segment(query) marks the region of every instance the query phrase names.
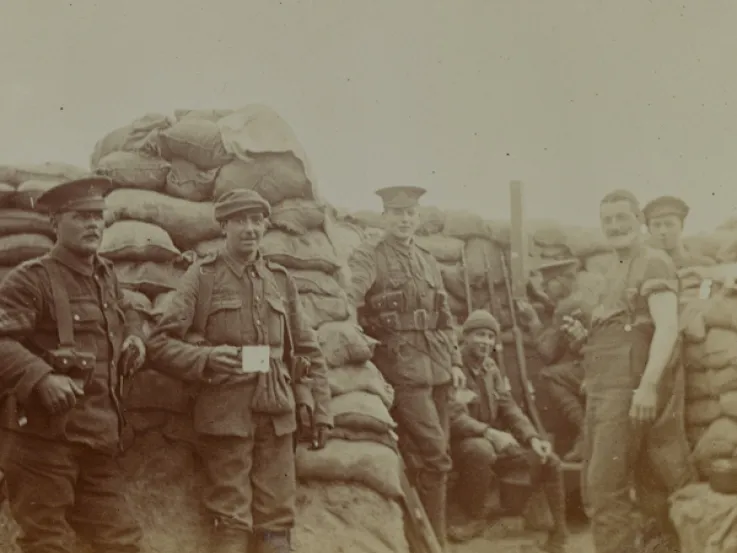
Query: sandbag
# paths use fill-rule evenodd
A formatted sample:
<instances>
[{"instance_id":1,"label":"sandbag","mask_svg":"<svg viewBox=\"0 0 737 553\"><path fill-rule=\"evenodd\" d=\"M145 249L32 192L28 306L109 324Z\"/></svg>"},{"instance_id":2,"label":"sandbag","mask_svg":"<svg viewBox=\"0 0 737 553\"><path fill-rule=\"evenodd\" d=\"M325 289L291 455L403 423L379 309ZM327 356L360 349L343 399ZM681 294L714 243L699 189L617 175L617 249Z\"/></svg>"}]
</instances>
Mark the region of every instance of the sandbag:
<instances>
[{"instance_id":1,"label":"sandbag","mask_svg":"<svg viewBox=\"0 0 737 553\"><path fill-rule=\"evenodd\" d=\"M298 291L302 294L314 294L335 297L344 297L344 291L333 277L325 273L318 271L293 270L289 273L295 281Z\"/></svg>"},{"instance_id":2,"label":"sandbag","mask_svg":"<svg viewBox=\"0 0 737 553\"><path fill-rule=\"evenodd\" d=\"M354 392L362 392L376 395L383 403L386 409L391 409L394 401L394 390L387 382L377 367L368 360L365 364L357 365L349 365L341 367L333 367L328 372L328 379L332 398Z\"/></svg>"},{"instance_id":3,"label":"sandbag","mask_svg":"<svg viewBox=\"0 0 737 553\"><path fill-rule=\"evenodd\" d=\"M222 250L225 246L225 238L214 238L212 239L203 241L198 243L194 246L194 250L198 257L205 257L216 253Z\"/></svg>"},{"instance_id":4,"label":"sandbag","mask_svg":"<svg viewBox=\"0 0 737 553\"><path fill-rule=\"evenodd\" d=\"M400 464L397 454L388 447L372 442L360 442L335 439L328 441L324 449L312 451L302 445L298 446L296 454L297 475L300 480L318 480L332 482L344 482L361 484L370 488L385 497L397 499L403 496L399 477Z\"/></svg>"},{"instance_id":5,"label":"sandbag","mask_svg":"<svg viewBox=\"0 0 737 553\"><path fill-rule=\"evenodd\" d=\"M418 246L430 252L437 261L449 263L452 262L457 262L461 260L464 243L460 240L436 234L429 236L416 236L416 242Z\"/></svg>"},{"instance_id":6,"label":"sandbag","mask_svg":"<svg viewBox=\"0 0 737 553\"><path fill-rule=\"evenodd\" d=\"M272 205L276 205L287 199L296 198L314 199L311 185L307 178L301 161L289 153L263 153L254 155L248 160L237 159L223 166L216 179L214 197L218 197L227 191L241 188L253 190L258 193Z\"/></svg>"},{"instance_id":7,"label":"sandbag","mask_svg":"<svg viewBox=\"0 0 737 553\"><path fill-rule=\"evenodd\" d=\"M718 394L714 390L711 376L711 371L686 371L686 396L687 400L707 399L710 398L718 397Z\"/></svg>"},{"instance_id":8,"label":"sandbag","mask_svg":"<svg viewBox=\"0 0 737 553\"><path fill-rule=\"evenodd\" d=\"M181 253L174 245L165 230L153 224L139 221L117 221L105 230L99 250L99 254L113 261L140 261L167 262L178 258Z\"/></svg>"},{"instance_id":9,"label":"sandbag","mask_svg":"<svg viewBox=\"0 0 737 553\"><path fill-rule=\"evenodd\" d=\"M117 187L157 191L164 188L171 166L169 162L163 159L134 152L127 152L121 151L111 153L100 160L96 170L98 174L109 177Z\"/></svg>"},{"instance_id":10,"label":"sandbag","mask_svg":"<svg viewBox=\"0 0 737 553\"><path fill-rule=\"evenodd\" d=\"M174 158L171 163L171 169L167 176L164 190L167 194L175 197L198 202L212 199L216 179L218 172L218 168L207 170L203 170L193 163L184 159Z\"/></svg>"},{"instance_id":11,"label":"sandbag","mask_svg":"<svg viewBox=\"0 0 737 553\"><path fill-rule=\"evenodd\" d=\"M174 158L182 158L205 170L213 169L223 166L232 160L233 156L227 153L223 145L220 130L216 123L204 118L189 117L181 119L170 128L161 133L162 142L166 150L166 154Z\"/></svg>"},{"instance_id":12,"label":"sandbag","mask_svg":"<svg viewBox=\"0 0 737 553\"><path fill-rule=\"evenodd\" d=\"M346 218L348 222L357 224L363 228L369 227L379 229L384 229L384 223L382 214L377 212L365 210L358 210L347 215Z\"/></svg>"},{"instance_id":13,"label":"sandbag","mask_svg":"<svg viewBox=\"0 0 737 553\"><path fill-rule=\"evenodd\" d=\"M170 263L165 263L121 261L115 263L114 268L121 286L140 292L151 298L155 298L160 294L176 288L185 271Z\"/></svg>"},{"instance_id":14,"label":"sandbag","mask_svg":"<svg viewBox=\"0 0 737 553\"><path fill-rule=\"evenodd\" d=\"M41 234L53 238L55 235L48 216L40 213L18 209L0 209L0 236L6 236L16 234Z\"/></svg>"},{"instance_id":15,"label":"sandbag","mask_svg":"<svg viewBox=\"0 0 737 553\"><path fill-rule=\"evenodd\" d=\"M169 117L161 114L151 113L138 118L130 124L113 130L96 143L90 161L91 168L95 169L102 158L113 152L120 151L137 152L149 155L156 156L160 154L159 139L159 132L171 126L173 120Z\"/></svg>"},{"instance_id":16,"label":"sandbag","mask_svg":"<svg viewBox=\"0 0 737 553\"><path fill-rule=\"evenodd\" d=\"M712 422L697 444L692 454L693 458L704 475L712 461L721 458L729 458L735 455L737 451L737 421L726 417L722 417Z\"/></svg>"},{"instance_id":17,"label":"sandbag","mask_svg":"<svg viewBox=\"0 0 737 553\"><path fill-rule=\"evenodd\" d=\"M156 321L167 311L176 293L176 290L170 290L157 295L152 302L151 314L152 318Z\"/></svg>"},{"instance_id":18,"label":"sandbag","mask_svg":"<svg viewBox=\"0 0 737 553\"><path fill-rule=\"evenodd\" d=\"M704 322L707 327L717 327L731 330L737 333L737 297L732 291L722 290L710 298L707 308L703 314Z\"/></svg>"},{"instance_id":19,"label":"sandbag","mask_svg":"<svg viewBox=\"0 0 737 553\"><path fill-rule=\"evenodd\" d=\"M325 218L325 206L313 200L307 200L299 198L293 198L285 200L277 205L272 207L272 211L269 220L270 224L275 228L296 235L302 235L306 233L310 230L323 229Z\"/></svg>"},{"instance_id":20,"label":"sandbag","mask_svg":"<svg viewBox=\"0 0 737 553\"><path fill-rule=\"evenodd\" d=\"M709 424L702 425L686 425L686 433L688 442L692 451L696 445L709 428Z\"/></svg>"},{"instance_id":21,"label":"sandbag","mask_svg":"<svg viewBox=\"0 0 737 553\"><path fill-rule=\"evenodd\" d=\"M127 411L163 411L183 414L188 412L191 407L190 402L191 394L184 382L155 370L145 369L136 373L130 383L129 389L124 402Z\"/></svg>"},{"instance_id":22,"label":"sandbag","mask_svg":"<svg viewBox=\"0 0 737 553\"><path fill-rule=\"evenodd\" d=\"M321 325L317 330L318 340L328 366L333 367L364 363L371 360L376 346L379 342L365 334L360 326L352 322L328 322Z\"/></svg>"},{"instance_id":23,"label":"sandbag","mask_svg":"<svg viewBox=\"0 0 737 553\"><path fill-rule=\"evenodd\" d=\"M686 425L702 426L709 424L718 419L722 414L718 398L711 398L699 399L690 401L686 403L685 413Z\"/></svg>"},{"instance_id":24,"label":"sandbag","mask_svg":"<svg viewBox=\"0 0 737 553\"><path fill-rule=\"evenodd\" d=\"M53 162L47 162L42 164L32 165L0 165L0 182L4 182L16 186L16 187L27 181L42 180L49 180L57 182L61 182L83 177L87 175L88 171L82 168L63 163Z\"/></svg>"},{"instance_id":25,"label":"sandbag","mask_svg":"<svg viewBox=\"0 0 737 553\"><path fill-rule=\"evenodd\" d=\"M710 372L710 380L714 394L717 396L735 391L737 390L737 365L730 365L721 369Z\"/></svg>"},{"instance_id":26,"label":"sandbag","mask_svg":"<svg viewBox=\"0 0 737 553\"><path fill-rule=\"evenodd\" d=\"M481 238L489 240L492 236L491 230L485 221L477 214L461 210L457 211L453 210L449 210L445 212L442 230L443 235L466 241L472 238Z\"/></svg>"},{"instance_id":27,"label":"sandbag","mask_svg":"<svg viewBox=\"0 0 737 553\"><path fill-rule=\"evenodd\" d=\"M16 195L16 187L9 184L0 182L0 207L4 207L11 203L12 198Z\"/></svg>"},{"instance_id":28,"label":"sandbag","mask_svg":"<svg viewBox=\"0 0 737 553\"><path fill-rule=\"evenodd\" d=\"M17 189L15 194L10 200L8 205L19 210L35 211L37 207L36 203L39 196L62 182L58 180L29 180L21 184Z\"/></svg>"},{"instance_id":29,"label":"sandbag","mask_svg":"<svg viewBox=\"0 0 737 553\"><path fill-rule=\"evenodd\" d=\"M713 491L707 483L689 484L676 492L669 498L671 521L678 535L680 553L737 553L737 496L722 494Z\"/></svg>"},{"instance_id":30,"label":"sandbag","mask_svg":"<svg viewBox=\"0 0 737 553\"><path fill-rule=\"evenodd\" d=\"M373 422L379 422L382 429L389 430L395 429L397 425L391 417L387 408L380 397L374 394L362 391L354 391L332 397L330 411L334 418L335 426L340 426L357 430L374 430L375 426L369 427L353 426L344 423L342 419L351 420L350 415L358 415L363 418L373 419Z\"/></svg>"},{"instance_id":31,"label":"sandbag","mask_svg":"<svg viewBox=\"0 0 737 553\"><path fill-rule=\"evenodd\" d=\"M444 286L447 292L451 295L459 299L465 299L466 295L465 278L465 273L461 265L440 264L440 268Z\"/></svg>"},{"instance_id":32,"label":"sandbag","mask_svg":"<svg viewBox=\"0 0 737 553\"><path fill-rule=\"evenodd\" d=\"M443 231L445 220L445 211L435 206L420 205L418 209L420 223L417 231L417 235L422 236L427 236L439 234Z\"/></svg>"},{"instance_id":33,"label":"sandbag","mask_svg":"<svg viewBox=\"0 0 737 553\"><path fill-rule=\"evenodd\" d=\"M693 361L694 365L706 369L719 369L729 365L737 365L737 332L730 330L718 328L712 328L708 330L705 341L704 342L690 345L687 349L688 359L689 362Z\"/></svg>"},{"instance_id":34,"label":"sandbag","mask_svg":"<svg viewBox=\"0 0 737 553\"><path fill-rule=\"evenodd\" d=\"M737 421L737 391L731 391L720 395L719 400L721 410L724 415L736 421Z\"/></svg>"},{"instance_id":35,"label":"sandbag","mask_svg":"<svg viewBox=\"0 0 737 553\"><path fill-rule=\"evenodd\" d=\"M564 246L572 257L585 257L603 253L611 252L611 248L600 229L560 224L556 222L541 221L536 224L533 233L533 240L538 244L544 246Z\"/></svg>"},{"instance_id":36,"label":"sandbag","mask_svg":"<svg viewBox=\"0 0 737 553\"><path fill-rule=\"evenodd\" d=\"M720 250L726 246L734 242L737 237L737 229L720 228L713 232L705 233L701 233L692 236L684 237L683 242L684 248L689 252L706 256L716 260Z\"/></svg>"},{"instance_id":37,"label":"sandbag","mask_svg":"<svg viewBox=\"0 0 737 553\"><path fill-rule=\"evenodd\" d=\"M584 267L588 272L607 275L618 261L615 253L600 253L584 257Z\"/></svg>"},{"instance_id":38,"label":"sandbag","mask_svg":"<svg viewBox=\"0 0 737 553\"><path fill-rule=\"evenodd\" d=\"M472 238L465 244L465 257L467 274L472 286L484 286L487 281L489 273L491 274L493 283L503 282L504 276L501 260L502 250L499 245L489 240L477 238ZM465 292L461 297L465 297Z\"/></svg>"},{"instance_id":39,"label":"sandbag","mask_svg":"<svg viewBox=\"0 0 737 553\"><path fill-rule=\"evenodd\" d=\"M174 115L177 120L188 118L204 119L215 122L231 114L236 110L230 109L178 109L174 111Z\"/></svg>"},{"instance_id":40,"label":"sandbag","mask_svg":"<svg viewBox=\"0 0 737 553\"><path fill-rule=\"evenodd\" d=\"M319 231L309 231L301 236L293 236L278 230L273 230L266 233L261 243L261 250L265 257L289 269L302 270L316 270L331 274L336 272L340 267L335 249L325 234Z\"/></svg>"},{"instance_id":41,"label":"sandbag","mask_svg":"<svg viewBox=\"0 0 737 553\"><path fill-rule=\"evenodd\" d=\"M300 301L304 315L308 321L311 328L316 328L325 322L336 321L343 321L349 318L348 301L344 294L341 296L335 297L306 293L300 294Z\"/></svg>"},{"instance_id":42,"label":"sandbag","mask_svg":"<svg viewBox=\"0 0 737 553\"><path fill-rule=\"evenodd\" d=\"M334 221L330 218L326 217L324 224L324 230L334 247L339 260L342 264L346 263L355 249L362 243L365 238L365 233L358 226L348 222L342 222Z\"/></svg>"},{"instance_id":43,"label":"sandbag","mask_svg":"<svg viewBox=\"0 0 737 553\"><path fill-rule=\"evenodd\" d=\"M123 288L122 292L125 300L135 310L147 316L150 316L153 308L151 300L144 294L131 289Z\"/></svg>"},{"instance_id":44,"label":"sandbag","mask_svg":"<svg viewBox=\"0 0 737 553\"><path fill-rule=\"evenodd\" d=\"M193 202L168 196L157 192L144 190L119 189L111 192L107 197L106 223L110 224L119 220L131 219L151 223L163 228L182 252L194 247L198 242L222 236L220 227L214 218L213 203Z\"/></svg>"},{"instance_id":45,"label":"sandbag","mask_svg":"<svg viewBox=\"0 0 737 553\"><path fill-rule=\"evenodd\" d=\"M39 234L18 234L0 237L0 266L11 266L16 265L30 259L41 256L50 251L54 244L52 240L46 236Z\"/></svg>"}]
</instances>

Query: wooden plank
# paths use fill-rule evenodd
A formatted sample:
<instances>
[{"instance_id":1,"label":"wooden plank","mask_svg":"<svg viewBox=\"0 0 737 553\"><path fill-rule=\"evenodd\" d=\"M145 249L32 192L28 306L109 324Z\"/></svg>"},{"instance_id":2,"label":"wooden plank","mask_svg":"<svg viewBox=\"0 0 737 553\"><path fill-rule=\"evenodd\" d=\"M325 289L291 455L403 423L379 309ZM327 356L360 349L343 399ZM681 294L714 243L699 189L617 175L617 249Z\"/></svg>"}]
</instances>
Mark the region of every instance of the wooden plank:
<instances>
[{"instance_id":1,"label":"wooden plank","mask_svg":"<svg viewBox=\"0 0 737 553\"><path fill-rule=\"evenodd\" d=\"M527 266L528 258L528 241L525 208L524 187L522 181L511 181L510 186L510 211L511 221L510 225L511 243L510 268L512 285L512 294L515 299L526 298L526 285L528 278Z\"/></svg>"}]
</instances>

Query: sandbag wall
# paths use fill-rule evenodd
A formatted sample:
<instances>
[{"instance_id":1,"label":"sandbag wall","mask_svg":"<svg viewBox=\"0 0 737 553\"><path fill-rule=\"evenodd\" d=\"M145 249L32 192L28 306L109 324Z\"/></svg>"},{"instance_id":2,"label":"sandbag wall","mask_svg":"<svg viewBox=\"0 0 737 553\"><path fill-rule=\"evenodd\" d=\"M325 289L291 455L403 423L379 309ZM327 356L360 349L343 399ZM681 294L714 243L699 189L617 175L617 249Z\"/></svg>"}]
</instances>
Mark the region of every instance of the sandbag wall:
<instances>
[{"instance_id":1,"label":"sandbag wall","mask_svg":"<svg viewBox=\"0 0 737 553\"><path fill-rule=\"evenodd\" d=\"M54 235L48 216L35 211L35 201L42 193L67 179L83 175L84 169L61 163L47 163L39 165L17 166L0 166L0 280L11 269L24 261L42 255L50 250L53 244Z\"/></svg>"},{"instance_id":2,"label":"sandbag wall","mask_svg":"<svg viewBox=\"0 0 737 553\"><path fill-rule=\"evenodd\" d=\"M689 268L681 271L682 294L681 298L682 308L681 325L685 344L686 390L686 425L693 458L702 478L707 479L710 463L716 459L737 457L737 287L734 280L737 275L737 264L702 268Z\"/></svg>"},{"instance_id":3,"label":"sandbag wall","mask_svg":"<svg viewBox=\"0 0 737 553\"><path fill-rule=\"evenodd\" d=\"M326 449L312 452L307 444L300 444L297 451L297 471L300 482L300 513L296 535L300 550L343 551L359 547L375 553L401 553L407 550L400 506L399 464L394 423L389 413L394 392L371 361L375 344L349 317L348 302L342 285L346 281L345 264L350 253L364 238L364 232L356 226L332 220L331 210L318 196L304 152L287 124L276 113L262 106L248 106L239 111L177 111L173 116L147 115L101 139L95 147L91 161L92 169L111 178L117 187L108 197L107 229L101 253L112 260L126 294L152 327L162 314L181 275L192 261L218 249L223 243L222 231L214 219L214 199L224 192L237 188L254 189L270 202L273 214L261 247L267 258L286 267L297 282L303 312L318 336L328 362L335 428ZM181 449L186 469L194 446L189 416L191 391L182 384L147 367L131 383L126 406L132 431L126 438L126 461L131 473L151 494L156 485L147 468L169 449ZM171 521L150 528L151 542L174 543L162 528L171 528ZM191 530L175 545L181 553L198 550ZM189 520L194 516L189 513L160 514ZM182 500L183 510L197 503ZM332 528L329 538L320 526Z\"/></svg>"}]
</instances>

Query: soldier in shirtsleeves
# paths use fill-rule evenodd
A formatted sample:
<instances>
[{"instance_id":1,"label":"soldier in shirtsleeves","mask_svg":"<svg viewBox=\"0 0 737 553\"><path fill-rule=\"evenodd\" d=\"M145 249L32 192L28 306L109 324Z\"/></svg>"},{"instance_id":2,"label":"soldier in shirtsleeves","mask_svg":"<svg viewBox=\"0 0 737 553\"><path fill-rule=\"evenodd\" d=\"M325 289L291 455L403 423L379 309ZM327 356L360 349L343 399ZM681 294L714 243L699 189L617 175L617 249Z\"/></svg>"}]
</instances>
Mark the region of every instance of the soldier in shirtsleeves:
<instances>
[{"instance_id":1,"label":"soldier in shirtsleeves","mask_svg":"<svg viewBox=\"0 0 737 553\"><path fill-rule=\"evenodd\" d=\"M303 315L295 282L283 267L264 259L259 249L271 207L258 193L249 190L235 190L222 195L215 204L215 216L225 235L225 247L217 253L194 263L184 276L169 307L154 330L148 344L152 366L171 375L200 385L192 413L206 480L201 499L212 520L212 553L244 553L253 540L252 551L282 553L289 550L296 506L295 437L298 410L311 403L316 447L323 447L333 420L329 413L330 392L327 381L325 361L313 332ZM312 378L310 386L301 379L307 373Z\"/></svg>"},{"instance_id":2,"label":"soldier in shirtsleeves","mask_svg":"<svg viewBox=\"0 0 737 553\"><path fill-rule=\"evenodd\" d=\"M418 201L425 192L423 188L398 186L377 190L384 203L385 236L376 245L366 243L355 250L348 262L352 277L348 292L349 298L359 311L359 320L367 333L381 342L375 353L374 362L395 390L395 405L393 415L399 427L400 445L412 472L418 492L441 547L445 545L446 493L447 475L451 468L451 460L448 449L449 401L453 388L463 385L464 378L451 314L439 266L433 256L414 241L414 235L420 223Z\"/></svg>"},{"instance_id":3,"label":"soldier in shirtsleeves","mask_svg":"<svg viewBox=\"0 0 737 553\"><path fill-rule=\"evenodd\" d=\"M96 177L67 182L52 188L37 199L39 209L49 212L58 241L48 254L21 264L9 273L0 286L0 401L3 427L12 443L4 465L10 509L23 533L17 544L24 553L60 553L77 551L76 538L89 542L97 553L132 553L140 551L141 530L122 494L126 483L117 460L123 424L120 392L126 369L139 369L146 355L138 317L125 301L111 263L97 256L104 229L105 194L112 188L109 179Z\"/></svg>"},{"instance_id":4,"label":"soldier in shirtsleeves","mask_svg":"<svg viewBox=\"0 0 737 553\"><path fill-rule=\"evenodd\" d=\"M500 513L500 506L492 501L494 488L502 477L522 474L528 481L530 494L535 488L541 487L548 502L555 526L541 549L554 553L565 552L568 535L566 520L565 492L560 460L552 451L552 445L540 436L529 419L518 406L507 388L500 370L493 359L492 353L500 332L499 324L493 316L486 311L476 310L464 322L461 350L468 391L472 392L473 399L465 403L454 400L451 418L451 440L454 465L458 466L460 493L464 506L471 517L469 524L453 528L451 534L459 540L471 539L489 525L489 520Z\"/></svg>"},{"instance_id":5,"label":"soldier in shirtsleeves","mask_svg":"<svg viewBox=\"0 0 737 553\"><path fill-rule=\"evenodd\" d=\"M601 227L620 261L607 276L608 282L600 303L593 311L589 330L577 320L570 331L582 345L587 398L585 429L585 453L586 500L591 509L594 544L597 553L629 553L637 550L640 532L633 516L637 506L646 518L657 520L663 538L675 539L668 518L668 496L692 480L694 473L688 461L689 450L684 429L684 385L678 345L678 285L674 263L665 252L647 246L640 230L644 219L635 196L627 190L617 190L605 196L600 203ZM630 491L634 480L637 504L631 502Z\"/></svg>"},{"instance_id":6,"label":"soldier in shirtsleeves","mask_svg":"<svg viewBox=\"0 0 737 553\"><path fill-rule=\"evenodd\" d=\"M687 204L679 198L670 196L661 196L646 204L643 210L646 225L653 240L653 245L664 250L672 259L677 269L695 266L710 266L715 265L715 261L708 257L687 251L683 244L682 237L685 220L690 210Z\"/></svg>"}]
</instances>

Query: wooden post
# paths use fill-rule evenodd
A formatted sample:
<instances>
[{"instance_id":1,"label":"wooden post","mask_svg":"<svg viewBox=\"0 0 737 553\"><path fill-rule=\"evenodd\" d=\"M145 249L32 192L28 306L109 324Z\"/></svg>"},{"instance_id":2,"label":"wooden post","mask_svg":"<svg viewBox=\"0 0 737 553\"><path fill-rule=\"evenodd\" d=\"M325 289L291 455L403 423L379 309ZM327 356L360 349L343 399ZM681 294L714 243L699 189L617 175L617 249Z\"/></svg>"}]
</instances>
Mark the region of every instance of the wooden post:
<instances>
[{"instance_id":1,"label":"wooden post","mask_svg":"<svg viewBox=\"0 0 737 553\"><path fill-rule=\"evenodd\" d=\"M515 299L526 297L526 285L528 278L527 268L528 258L528 239L525 221L524 188L522 181L511 181L510 186L510 211L511 217L510 230L511 240L510 267L512 287L512 294Z\"/></svg>"}]
</instances>

